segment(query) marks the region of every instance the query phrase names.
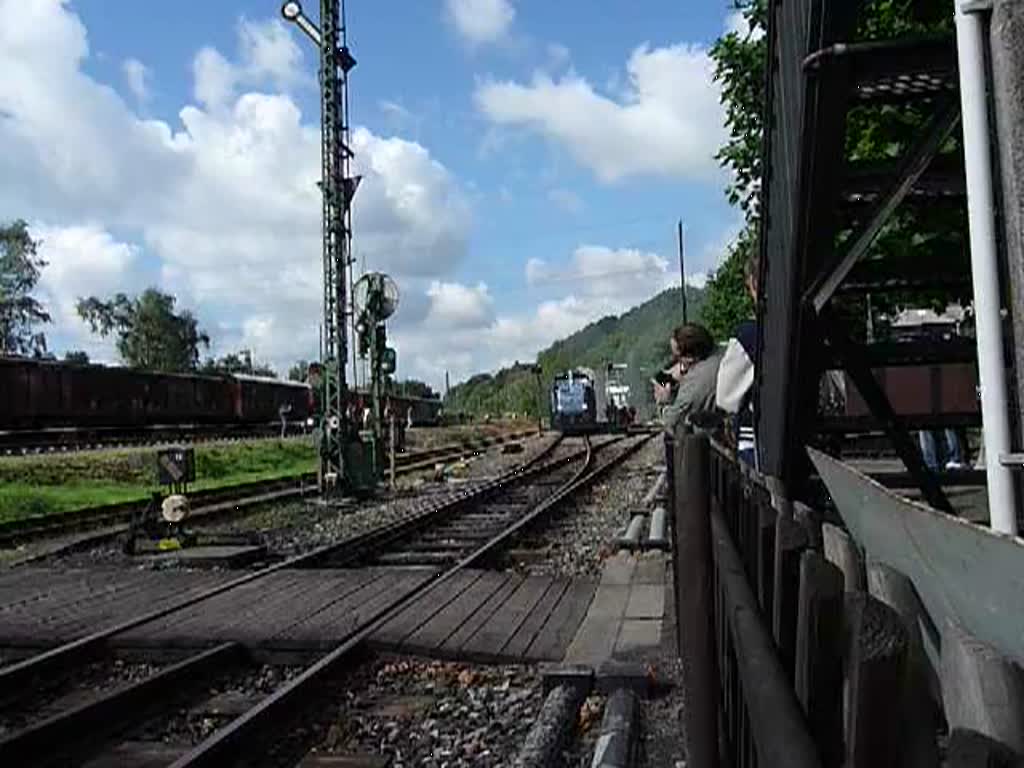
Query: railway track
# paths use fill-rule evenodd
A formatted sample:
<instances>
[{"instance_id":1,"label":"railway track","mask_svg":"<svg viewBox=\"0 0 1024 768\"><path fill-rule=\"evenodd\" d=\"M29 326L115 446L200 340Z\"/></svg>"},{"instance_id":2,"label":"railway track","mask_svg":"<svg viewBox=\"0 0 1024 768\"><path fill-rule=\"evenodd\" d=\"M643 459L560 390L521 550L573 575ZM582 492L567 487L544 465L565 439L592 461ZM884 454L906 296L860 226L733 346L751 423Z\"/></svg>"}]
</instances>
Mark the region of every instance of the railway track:
<instances>
[{"instance_id":1,"label":"railway track","mask_svg":"<svg viewBox=\"0 0 1024 768\"><path fill-rule=\"evenodd\" d=\"M10 548L31 540L104 528L110 529L87 543L115 537L124 531L133 514L146 507L147 500L137 500L93 507L52 515L36 516L0 523L0 548ZM269 480L244 483L222 488L190 492L189 497L193 507L192 518L202 519L258 504L302 496L315 488L316 474L311 472ZM396 474L405 475L434 468L436 464L474 455L490 447L518 440L536 434L533 429L496 436L476 439L398 455L396 459Z\"/></svg>"},{"instance_id":2,"label":"railway track","mask_svg":"<svg viewBox=\"0 0 1024 768\"><path fill-rule=\"evenodd\" d=\"M141 428L100 427L96 428L65 427L36 430L0 430L0 455L24 455L54 453L66 453L79 451L165 445L178 443L235 442L258 439L302 438L309 435L302 422L288 422L283 435L280 422L274 423L221 425L188 424L182 425L157 425Z\"/></svg>"},{"instance_id":3,"label":"railway track","mask_svg":"<svg viewBox=\"0 0 1024 768\"><path fill-rule=\"evenodd\" d=\"M335 647L206 737L169 747L163 740L139 741L137 735L149 723L149 734L193 696L201 697L226 676L252 673L255 665L244 647L233 641L219 643L135 680L83 695L58 712L50 708L0 740L0 752L8 764L41 766L75 764L101 768L113 765L170 765L174 768L235 765L294 765L315 745L296 735L296 718L317 711L324 695L344 685L345 675L365 660L367 638L412 601L443 600L446 584L466 568L482 566L528 528L641 447L648 437L611 438L594 449L587 439L577 447L555 442L537 457L513 471L391 525L245 575L163 609L135 617L19 663L0 668L0 691L9 695L5 714L15 707L20 711L30 693L58 684L67 673L108 659L108 644L113 637L281 570L380 562L390 554L424 551L412 547L440 534L446 543L445 555L426 565L430 573L420 586L372 609ZM450 524L477 520L483 527L471 536L456 535Z\"/></svg>"}]
</instances>

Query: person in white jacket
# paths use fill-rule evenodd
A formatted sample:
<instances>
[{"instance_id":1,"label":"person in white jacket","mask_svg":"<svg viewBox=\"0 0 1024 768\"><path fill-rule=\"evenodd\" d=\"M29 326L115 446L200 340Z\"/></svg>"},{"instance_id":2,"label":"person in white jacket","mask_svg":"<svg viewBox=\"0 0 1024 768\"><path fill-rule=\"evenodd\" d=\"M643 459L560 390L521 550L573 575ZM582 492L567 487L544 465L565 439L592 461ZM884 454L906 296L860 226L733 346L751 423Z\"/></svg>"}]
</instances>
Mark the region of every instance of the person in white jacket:
<instances>
[{"instance_id":1,"label":"person in white jacket","mask_svg":"<svg viewBox=\"0 0 1024 768\"><path fill-rule=\"evenodd\" d=\"M753 466L757 467L753 406L752 400L758 329L755 321L749 320L740 323L729 340L719 365L716 384L716 403L718 408L733 416L738 458ZM758 286L758 270L757 254L752 251L745 266L745 281L747 289L756 307Z\"/></svg>"}]
</instances>

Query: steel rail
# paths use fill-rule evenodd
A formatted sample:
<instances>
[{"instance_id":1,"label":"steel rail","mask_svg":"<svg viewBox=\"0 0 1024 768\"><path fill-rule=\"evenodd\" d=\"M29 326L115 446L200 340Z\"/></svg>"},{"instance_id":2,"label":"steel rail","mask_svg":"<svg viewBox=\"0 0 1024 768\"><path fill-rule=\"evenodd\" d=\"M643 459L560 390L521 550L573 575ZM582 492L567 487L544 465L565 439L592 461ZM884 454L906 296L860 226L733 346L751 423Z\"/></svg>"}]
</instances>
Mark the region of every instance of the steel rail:
<instances>
[{"instance_id":1,"label":"steel rail","mask_svg":"<svg viewBox=\"0 0 1024 768\"><path fill-rule=\"evenodd\" d=\"M113 737L144 720L160 702L184 685L193 684L243 662L247 656L243 646L235 642L228 642L194 655L178 663L169 666L140 681L111 690L68 710L26 727L0 740L0 754L9 765L30 765L34 766L65 765L72 757L77 762L83 760L83 746Z\"/></svg>"},{"instance_id":2,"label":"steel rail","mask_svg":"<svg viewBox=\"0 0 1024 768\"><path fill-rule=\"evenodd\" d=\"M651 437L647 435L616 457L595 469L588 471L593 461L593 452L588 438L585 460L580 470L554 494L541 502L523 518L478 548L473 553L416 589L402 596L370 618L324 657L248 711L212 735L173 763L169 768L201 768L230 765L241 759L247 747L251 747L254 738L277 725L300 708L304 698L312 694L329 679L340 672L363 648L368 638L414 599L419 599L442 586L462 570L492 555L499 546L569 496L581 490L641 447ZM599 447L604 448L620 440L612 440Z\"/></svg>"},{"instance_id":3,"label":"steel rail","mask_svg":"<svg viewBox=\"0 0 1024 768\"><path fill-rule=\"evenodd\" d=\"M308 552L244 575L158 609L136 616L8 666L0 667L0 703L26 696L38 680L60 675L77 665L84 664L102 655L111 637L135 628L287 568L301 568L349 548L361 546L361 541L374 534L371 533L324 545ZM560 437L539 454L520 466L491 481L464 492L441 504L439 508L419 514L430 514L453 508L503 485L517 480L551 453L560 442Z\"/></svg>"}]
</instances>

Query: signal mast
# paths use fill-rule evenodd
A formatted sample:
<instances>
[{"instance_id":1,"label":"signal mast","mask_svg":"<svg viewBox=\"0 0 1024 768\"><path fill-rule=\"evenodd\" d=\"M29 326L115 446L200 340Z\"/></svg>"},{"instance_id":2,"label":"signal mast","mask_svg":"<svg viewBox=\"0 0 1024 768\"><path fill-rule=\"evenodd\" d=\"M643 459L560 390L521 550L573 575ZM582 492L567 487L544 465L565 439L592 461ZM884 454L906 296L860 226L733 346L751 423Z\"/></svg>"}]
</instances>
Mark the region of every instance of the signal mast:
<instances>
[{"instance_id":1,"label":"signal mast","mask_svg":"<svg viewBox=\"0 0 1024 768\"><path fill-rule=\"evenodd\" d=\"M352 261L352 230L351 203L361 177L350 175L350 162L354 155L349 143L348 94L348 74L357 63L347 47L343 0L320 0L320 28L305 15L299 2L292 0L282 6L281 13L286 20L297 25L319 48L322 122L322 199L323 274L324 280L322 361L320 382L311 377L311 383L320 395L320 488L325 495L337 490L366 490L365 448L347 409L349 399L346 372L349 355L347 339Z\"/></svg>"}]
</instances>

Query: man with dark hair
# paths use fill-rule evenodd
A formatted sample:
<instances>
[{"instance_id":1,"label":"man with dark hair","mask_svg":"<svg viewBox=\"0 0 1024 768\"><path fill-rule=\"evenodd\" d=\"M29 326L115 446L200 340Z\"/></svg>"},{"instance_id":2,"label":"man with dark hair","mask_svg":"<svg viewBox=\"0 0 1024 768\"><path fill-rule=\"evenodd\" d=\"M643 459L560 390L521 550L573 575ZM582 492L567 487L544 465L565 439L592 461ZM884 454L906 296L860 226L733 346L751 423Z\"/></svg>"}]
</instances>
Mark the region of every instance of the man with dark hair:
<instances>
[{"instance_id":1,"label":"man with dark hair","mask_svg":"<svg viewBox=\"0 0 1024 768\"><path fill-rule=\"evenodd\" d=\"M715 394L718 365L721 358L710 333L703 326L696 324L685 324L675 329L670 340L673 363L667 372L675 381L676 396L672 397L673 384L654 382L654 394L656 402L667 405L663 413L664 430L669 434L674 434L676 427L681 421L702 422L715 411Z\"/></svg>"},{"instance_id":2,"label":"man with dark hair","mask_svg":"<svg viewBox=\"0 0 1024 768\"><path fill-rule=\"evenodd\" d=\"M733 430L738 458L756 468L756 450L754 430L753 396L754 369L758 331L755 320L745 320L738 325L727 345L717 372L716 401L718 407L733 417ZM755 250L750 250L744 270L746 287L756 307L758 294L758 256Z\"/></svg>"}]
</instances>

